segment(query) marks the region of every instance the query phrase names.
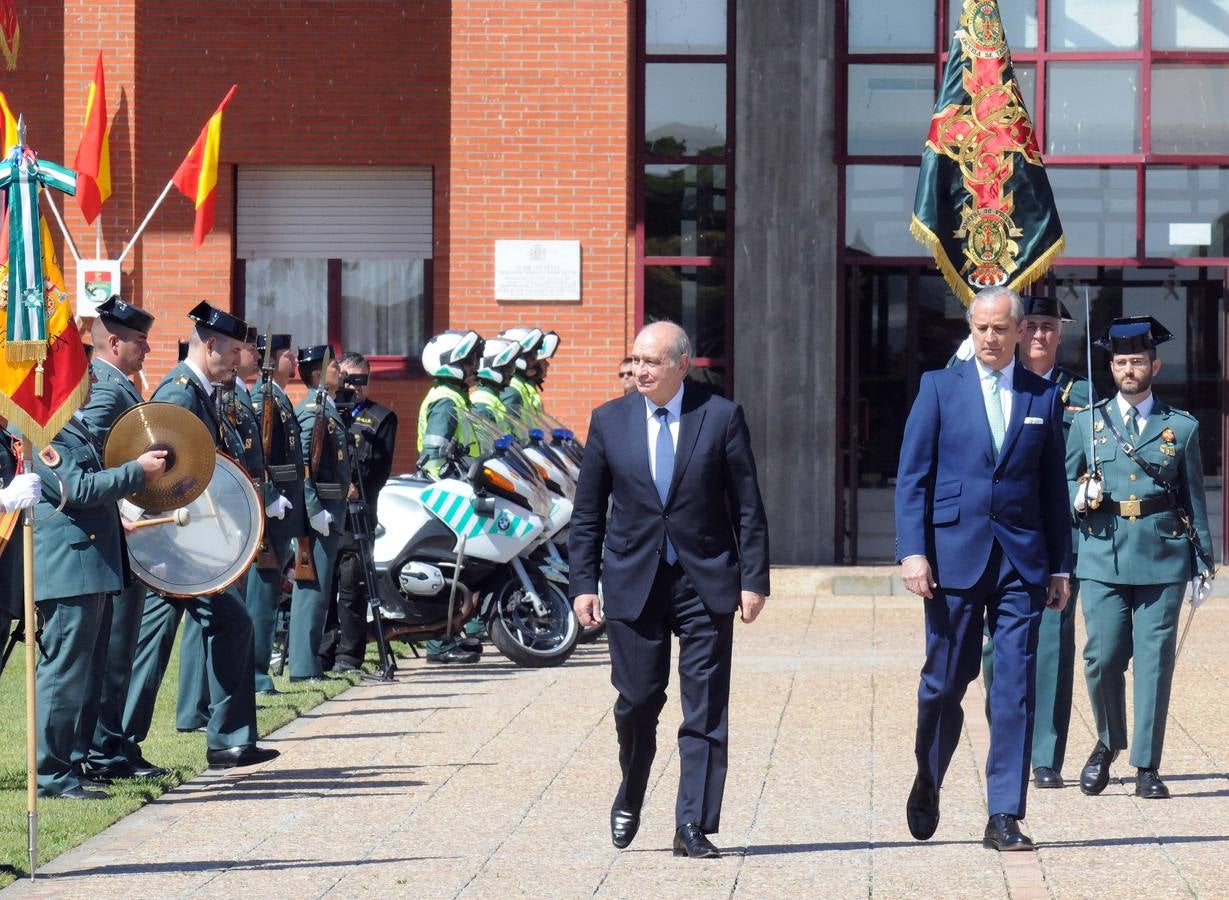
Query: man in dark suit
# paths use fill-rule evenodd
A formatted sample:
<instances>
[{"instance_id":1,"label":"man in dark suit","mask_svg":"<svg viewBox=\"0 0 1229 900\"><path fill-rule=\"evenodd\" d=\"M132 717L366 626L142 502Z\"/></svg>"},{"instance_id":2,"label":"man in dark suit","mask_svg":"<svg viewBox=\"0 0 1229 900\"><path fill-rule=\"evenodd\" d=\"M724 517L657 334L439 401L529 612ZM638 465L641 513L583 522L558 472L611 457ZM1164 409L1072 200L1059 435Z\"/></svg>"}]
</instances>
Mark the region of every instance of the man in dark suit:
<instances>
[{"instance_id":1,"label":"man in dark suit","mask_svg":"<svg viewBox=\"0 0 1229 900\"><path fill-rule=\"evenodd\" d=\"M656 723L667 696L672 633L678 635L683 723L679 733L680 779L676 807L675 856L716 857L720 854L706 836L718 831L728 756L728 711L733 615L740 608L743 622L754 622L769 592L767 523L757 483L755 464L740 406L684 384L692 355L687 335L674 323L660 322L647 326L636 339L633 352L637 391L598 407L592 416L576 497L570 537L571 593L582 626L602 621L597 592L599 577L603 584L613 683L619 695L614 708L622 780L611 811L611 839L618 849L629 845L636 833L656 744Z\"/></svg>"},{"instance_id":2,"label":"man in dark suit","mask_svg":"<svg viewBox=\"0 0 1229 900\"><path fill-rule=\"evenodd\" d=\"M924 374L906 426L900 457L895 501L898 559L906 588L925 599L926 659L921 675L915 752L919 769L907 804L907 822L915 839L927 840L937 828L942 779L962 733L961 700L970 681L978 675L984 619L994 643L995 679L989 695L991 741L987 763L988 821L983 844L997 850L1029 850L1033 845L1017 824L1025 816L1035 696L1036 649L1042 609L1062 610L1067 601L1072 551L1064 466L1063 413L1057 385L1016 364L1013 354L1021 335L1025 309L1018 295L1002 287L978 293L967 311L976 356L956 367Z\"/></svg>"}]
</instances>

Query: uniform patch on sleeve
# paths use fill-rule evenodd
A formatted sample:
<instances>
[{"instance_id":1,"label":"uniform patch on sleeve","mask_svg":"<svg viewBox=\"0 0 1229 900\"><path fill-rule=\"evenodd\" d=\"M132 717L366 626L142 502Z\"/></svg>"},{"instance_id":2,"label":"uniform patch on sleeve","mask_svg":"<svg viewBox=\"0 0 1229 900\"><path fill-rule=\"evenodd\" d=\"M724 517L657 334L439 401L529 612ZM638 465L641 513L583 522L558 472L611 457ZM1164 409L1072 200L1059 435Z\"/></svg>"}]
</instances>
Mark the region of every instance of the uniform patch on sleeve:
<instances>
[{"instance_id":1,"label":"uniform patch on sleeve","mask_svg":"<svg viewBox=\"0 0 1229 900\"><path fill-rule=\"evenodd\" d=\"M39 454L39 458L50 468L57 468L61 462L61 458L55 448L49 445L42 449Z\"/></svg>"}]
</instances>

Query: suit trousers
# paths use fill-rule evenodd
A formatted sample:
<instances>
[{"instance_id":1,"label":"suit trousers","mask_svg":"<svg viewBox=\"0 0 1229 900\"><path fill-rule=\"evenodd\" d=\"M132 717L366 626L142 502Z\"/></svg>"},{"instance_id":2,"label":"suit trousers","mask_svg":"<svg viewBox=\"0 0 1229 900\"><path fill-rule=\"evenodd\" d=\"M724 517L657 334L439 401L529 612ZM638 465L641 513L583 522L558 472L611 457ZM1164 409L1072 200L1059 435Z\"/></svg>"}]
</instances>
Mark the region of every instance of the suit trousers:
<instances>
[{"instance_id":1,"label":"suit trousers","mask_svg":"<svg viewBox=\"0 0 1229 900\"><path fill-rule=\"evenodd\" d=\"M1085 579L1083 604L1087 638L1084 652L1086 680L1099 740L1112 751L1127 748L1125 671L1133 658L1134 722L1130 764L1140 768L1158 768L1162 755L1175 659L1178 623L1186 582L1150 585L1119 585Z\"/></svg>"},{"instance_id":2,"label":"suit trousers","mask_svg":"<svg viewBox=\"0 0 1229 900\"><path fill-rule=\"evenodd\" d=\"M291 541L279 542L273 541L269 543L277 562L277 569L259 569L254 563L248 572L245 594L245 603L253 624L255 689L259 692L274 690L274 683L269 671L276 626L277 613L282 594L283 573L295 549L295 543Z\"/></svg>"},{"instance_id":3,"label":"suit trousers","mask_svg":"<svg viewBox=\"0 0 1229 900\"><path fill-rule=\"evenodd\" d=\"M296 581L293 590L289 625L288 648L289 676L296 679L323 677L323 669L317 653L321 643L329 604L329 595L333 587L333 572L341 536L339 532L332 530L326 538L313 531L310 538L313 558L317 576L316 581Z\"/></svg>"},{"instance_id":4,"label":"suit trousers","mask_svg":"<svg viewBox=\"0 0 1229 900\"><path fill-rule=\"evenodd\" d=\"M1064 764L1071 716L1074 679L1075 645L1075 615L1080 583L1073 575L1070 579L1070 598L1062 612L1046 609L1042 613L1036 652L1035 709L1031 763L1034 769L1046 767L1061 772ZM990 721L990 699L994 677L994 642L987 632L982 649L982 668L986 699L985 710L987 721Z\"/></svg>"},{"instance_id":5,"label":"suit trousers","mask_svg":"<svg viewBox=\"0 0 1229 900\"><path fill-rule=\"evenodd\" d=\"M339 663L353 667L361 666L365 658L367 638L367 616L369 605L368 594L362 558L355 544L339 552L335 580L337 586L335 603L330 605L330 613L326 626L326 637L320 649L322 664L329 666Z\"/></svg>"},{"instance_id":6,"label":"suit trousers","mask_svg":"<svg viewBox=\"0 0 1229 900\"><path fill-rule=\"evenodd\" d=\"M40 601L38 606L43 622L42 643L47 655L39 663L36 670L37 781L39 793L44 796L56 796L81 785L73 769L73 758L80 744L82 709L96 697L98 686L91 678L96 668L94 654L103 608L103 594L92 594Z\"/></svg>"},{"instance_id":7,"label":"suit trousers","mask_svg":"<svg viewBox=\"0 0 1229 900\"><path fill-rule=\"evenodd\" d=\"M961 737L963 721L962 701L968 685L978 675L984 622L994 642L995 679L991 691L990 749L987 761L987 788L989 813L1025 817L1029 774L1035 694L1036 644L1047 589L1024 583L996 541L982 577L968 590L944 590L941 585L925 603L926 656L918 692L918 719L915 749L919 779L938 789Z\"/></svg>"},{"instance_id":8,"label":"suit trousers","mask_svg":"<svg viewBox=\"0 0 1229 900\"><path fill-rule=\"evenodd\" d=\"M678 734L680 773L676 807L676 824L697 823L707 835L718 831L728 761L728 708L734 614L714 614L707 609L680 565L663 564L659 566L644 609L635 621L606 621L611 661L611 682L619 693L614 708L622 780L615 803L638 811L642 806L656 749L656 726L666 699L671 651L671 632L679 638L678 669L683 718Z\"/></svg>"},{"instance_id":9,"label":"suit trousers","mask_svg":"<svg viewBox=\"0 0 1229 900\"><path fill-rule=\"evenodd\" d=\"M98 714L86 760L93 767L104 767L118 765L126 761L135 762L135 757L129 758L130 748L124 738L123 722L125 705L132 677L133 663L140 632L142 613L147 588L139 582L135 583L111 598L111 611L109 629L100 629L100 642L105 632L105 663L98 706Z\"/></svg>"}]
</instances>

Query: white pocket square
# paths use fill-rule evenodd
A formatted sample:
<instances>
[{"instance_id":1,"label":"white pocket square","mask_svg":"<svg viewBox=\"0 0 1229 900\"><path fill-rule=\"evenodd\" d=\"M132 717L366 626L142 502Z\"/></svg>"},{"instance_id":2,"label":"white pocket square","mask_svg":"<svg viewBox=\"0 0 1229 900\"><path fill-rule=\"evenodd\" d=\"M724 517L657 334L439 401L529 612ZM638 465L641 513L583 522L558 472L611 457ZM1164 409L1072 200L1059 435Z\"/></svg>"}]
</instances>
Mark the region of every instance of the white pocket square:
<instances>
[{"instance_id":1,"label":"white pocket square","mask_svg":"<svg viewBox=\"0 0 1229 900\"><path fill-rule=\"evenodd\" d=\"M1034 417L1030 416L1025 418L1024 424L1029 425L1043 425L1046 423L1044 419L1040 417Z\"/></svg>"}]
</instances>

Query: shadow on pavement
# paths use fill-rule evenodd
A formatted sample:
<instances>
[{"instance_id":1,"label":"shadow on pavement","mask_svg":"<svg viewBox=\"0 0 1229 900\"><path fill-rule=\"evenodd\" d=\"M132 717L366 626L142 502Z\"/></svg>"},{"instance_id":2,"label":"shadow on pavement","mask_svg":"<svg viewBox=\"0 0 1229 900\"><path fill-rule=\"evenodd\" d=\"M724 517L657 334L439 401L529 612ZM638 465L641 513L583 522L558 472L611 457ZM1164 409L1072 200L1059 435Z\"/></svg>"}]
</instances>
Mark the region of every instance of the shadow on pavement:
<instances>
[{"instance_id":1,"label":"shadow on pavement","mask_svg":"<svg viewBox=\"0 0 1229 900\"><path fill-rule=\"evenodd\" d=\"M54 875L57 880L95 876L206 872L217 871L274 871L319 868L340 868L353 865L353 861L339 860L282 860L278 859L237 861L231 860L209 860L122 865L106 865L65 871ZM435 856L431 857L408 857L369 859L364 860L365 865L452 859L460 857Z\"/></svg>"},{"instance_id":2,"label":"shadow on pavement","mask_svg":"<svg viewBox=\"0 0 1229 900\"><path fill-rule=\"evenodd\" d=\"M1229 842L1229 835L1198 835L1164 836L1146 835L1135 837L1093 839L1081 841L1045 841L1038 844L1039 849L1073 848L1127 846L1153 844L1180 844Z\"/></svg>"},{"instance_id":3,"label":"shadow on pavement","mask_svg":"<svg viewBox=\"0 0 1229 900\"><path fill-rule=\"evenodd\" d=\"M880 842L862 841L840 842L820 842L796 844L776 844L754 845L743 847L722 848L722 852L728 855L741 855L747 857L759 856L856 851L868 851L890 849L922 848L940 846L981 846L981 840L947 841L910 841Z\"/></svg>"}]
</instances>

